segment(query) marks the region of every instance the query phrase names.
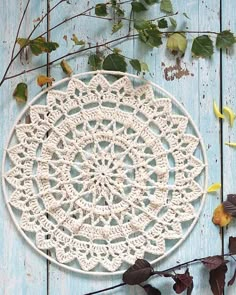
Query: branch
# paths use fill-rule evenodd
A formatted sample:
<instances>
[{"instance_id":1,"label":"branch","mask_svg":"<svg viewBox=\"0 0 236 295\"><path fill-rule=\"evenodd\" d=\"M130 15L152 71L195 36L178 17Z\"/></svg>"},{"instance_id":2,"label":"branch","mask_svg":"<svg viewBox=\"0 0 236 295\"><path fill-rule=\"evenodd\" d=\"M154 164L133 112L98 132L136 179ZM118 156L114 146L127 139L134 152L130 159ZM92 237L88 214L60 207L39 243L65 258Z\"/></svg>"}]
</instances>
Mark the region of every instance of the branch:
<instances>
[{"instance_id":1,"label":"branch","mask_svg":"<svg viewBox=\"0 0 236 295\"><path fill-rule=\"evenodd\" d=\"M135 34L131 35L126 35L103 43L95 45L80 49L76 51L69 53L66 54L49 62L48 64L44 64L34 68L28 69L30 70L25 70L16 74L9 76L5 77L5 80L8 80L14 78L23 74L31 72L38 69L43 68L56 62L63 59L76 54L93 49L106 46L106 45L114 43L119 41L126 40L130 38L137 37L138 35L139 34ZM1 87L1 82L0 85Z\"/></svg>"},{"instance_id":2,"label":"branch","mask_svg":"<svg viewBox=\"0 0 236 295\"><path fill-rule=\"evenodd\" d=\"M120 284L112 286L113 287L110 287L100 290L89 293L83 294L86 295L90 295L97 294L103 292L109 291L110 290L115 289L122 286L126 285L126 283L120 283Z\"/></svg>"},{"instance_id":3,"label":"branch","mask_svg":"<svg viewBox=\"0 0 236 295\"><path fill-rule=\"evenodd\" d=\"M151 276L156 275L162 276L166 273L170 272L174 272L173 271L183 267L197 262L201 262L204 259L208 257L201 257L203 258L199 258L191 260L175 266L162 271L154 271L151 275ZM117 288L118 288L122 286L127 285L126 283L120 283L120 284L110 287L93 292L85 294L86 295L91 295L100 293L111 290ZM227 257L229 256L233 258L234 260L234 258L231 253L226 253L228 254L218 255L222 257Z\"/></svg>"},{"instance_id":4,"label":"branch","mask_svg":"<svg viewBox=\"0 0 236 295\"><path fill-rule=\"evenodd\" d=\"M11 61L13 58L15 49L17 42L17 41L19 34L24 18L26 14L26 12L28 8L29 4L31 0L28 0L22 15L17 31L17 32L14 43L12 50L11 57Z\"/></svg>"},{"instance_id":5,"label":"branch","mask_svg":"<svg viewBox=\"0 0 236 295\"><path fill-rule=\"evenodd\" d=\"M20 27L22 23L25 16L26 11L28 6L28 3L31 1L29 0L28 1L28 2L25 9L21 19L21 21L19 25L17 34L15 42L13 48L13 53L10 61L4 73L1 81L0 82L0 87L6 79L7 74L11 66L15 60L20 54L27 45L27 43L32 35L38 27L49 14L58 6L62 3L66 1L67 0L61 0L56 4L44 15L33 29L29 35L26 39L25 46L22 46L19 50L15 56L14 55L13 57L15 48L17 41L18 36L20 29Z\"/></svg>"}]
</instances>

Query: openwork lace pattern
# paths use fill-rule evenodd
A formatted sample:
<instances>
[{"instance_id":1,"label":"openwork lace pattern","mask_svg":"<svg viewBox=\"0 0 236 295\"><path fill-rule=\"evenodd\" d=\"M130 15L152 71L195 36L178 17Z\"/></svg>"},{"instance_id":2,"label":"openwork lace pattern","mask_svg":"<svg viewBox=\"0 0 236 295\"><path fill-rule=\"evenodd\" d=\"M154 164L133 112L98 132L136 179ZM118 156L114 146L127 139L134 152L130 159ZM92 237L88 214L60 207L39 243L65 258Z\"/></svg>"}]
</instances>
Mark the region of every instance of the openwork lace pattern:
<instances>
[{"instance_id":1,"label":"openwork lace pattern","mask_svg":"<svg viewBox=\"0 0 236 295\"><path fill-rule=\"evenodd\" d=\"M150 254L153 260L166 254L168 241L176 242L184 238L183 223L190 225L198 216L196 204L201 203L204 192L198 178L204 168L204 163L195 153L199 143L199 137L186 131L190 118L173 112L171 98L155 98L153 87L148 83L135 87L128 76L124 76L112 83L108 82L104 75L96 74L87 82L74 78L70 79L66 91L50 90L44 104L31 105L29 109L29 123L18 123L14 130L17 141L6 149L12 165L6 173L6 179L11 188L8 201L11 207L18 212L20 228L27 233L34 233L33 243L42 252L50 250L59 264L74 265L84 271L99 270L113 272L121 269L124 264L132 264L138 258L142 258Z\"/></svg>"}]
</instances>

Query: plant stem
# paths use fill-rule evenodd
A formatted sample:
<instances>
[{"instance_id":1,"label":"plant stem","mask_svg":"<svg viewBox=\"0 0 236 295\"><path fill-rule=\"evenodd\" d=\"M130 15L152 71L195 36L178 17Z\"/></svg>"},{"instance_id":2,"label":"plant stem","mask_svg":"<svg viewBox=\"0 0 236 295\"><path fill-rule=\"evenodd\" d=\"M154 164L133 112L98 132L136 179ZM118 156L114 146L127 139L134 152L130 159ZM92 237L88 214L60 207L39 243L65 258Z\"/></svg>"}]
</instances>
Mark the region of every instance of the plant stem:
<instances>
[{"instance_id":1,"label":"plant stem","mask_svg":"<svg viewBox=\"0 0 236 295\"><path fill-rule=\"evenodd\" d=\"M64 55L51 61L47 64L44 64L34 68L28 69L30 70L25 70L16 74L9 76L5 77L5 80L8 80L14 78L23 74L28 73L33 71L47 66L47 65L51 65L56 62L63 59L76 54L93 49L106 46L106 45L114 43L119 41L126 40L130 38L138 36L138 34L134 34L132 35L128 35L122 36L112 40L99 44L98 44L84 48L78 50ZM0 85L1 87L1 82Z\"/></svg>"},{"instance_id":2,"label":"plant stem","mask_svg":"<svg viewBox=\"0 0 236 295\"><path fill-rule=\"evenodd\" d=\"M27 43L32 35L38 27L48 15L51 12L58 6L62 3L66 1L67 0L61 0L56 4L44 15L33 29L29 35L26 39L25 46L22 46L19 50L15 56L12 56L15 54L13 53L10 61L8 65L0 82L0 87L6 79L7 74L11 66L15 60L20 54L27 45ZM25 16L28 5L29 0L27 3L27 4L22 16L21 21L18 28L18 33L17 33L12 52L14 52L17 41L18 36L20 29L20 27L22 23Z\"/></svg>"},{"instance_id":3,"label":"plant stem","mask_svg":"<svg viewBox=\"0 0 236 295\"><path fill-rule=\"evenodd\" d=\"M120 283L120 284L112 286L113 287L109 287L104 289L89 293L83 294L86 295L91 295L96 294L107 291L120 287L126 285L126 283Z\"/></svg>"},{"instance_id":4,"label":"plant stem","mask_svg":"<svg viewBox=\"0 0 236 295\"><path fill-rule=\"evenodd\" d=\"M208 257L203 257L201 258L197 258L183 263L167 269L162 271L154 271L151 275L151 276L156 275L162 276L166 273L175 271L175 270L189 265L197 262L201 262L204 259ZM84 294L85 295L91 295L100 293L114 289L128 284L125 283L121 283L117 285L116 285L90 293ZM229 256L233 258L234 260L234 258L231 253L226 253L228 254L218 255L222 257L227 257Z\"/></svg>"},{"instance_id":5,"label":"plant stem","mask_svg":"<svg viewBox=\"0 0 236 295\"><path fill-rule=\"evenodd\" d=\"M13 48L12 47L11 59L13 59L15 49L17 42L17 41L21 27L27 10L31 0L28 0L22 15L17 31L17 32L14 43Z\"/></svg>"}]
</instances>

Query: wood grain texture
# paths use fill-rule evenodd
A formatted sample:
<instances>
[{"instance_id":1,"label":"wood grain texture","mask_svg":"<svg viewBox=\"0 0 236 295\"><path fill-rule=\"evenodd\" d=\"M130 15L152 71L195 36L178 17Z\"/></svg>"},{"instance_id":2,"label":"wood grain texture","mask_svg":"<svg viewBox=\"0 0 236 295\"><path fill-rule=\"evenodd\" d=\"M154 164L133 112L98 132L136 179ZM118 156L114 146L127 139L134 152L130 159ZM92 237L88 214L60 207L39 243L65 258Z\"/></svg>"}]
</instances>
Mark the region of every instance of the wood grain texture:
<instances>
[{"instance_id":1,"label":"wood grain texture","mask_svg":"<svg viewBox=\"0 0 236 295\"><path fill-rule=\"evenodd\" d=\"M15 294L24 295L36 295L47 294L47 266L46 261L33 251L31 247L26 243L17 231L14 225L10 220L10 216L4 203L2 194L1 193L0 212L0 231L1 235L0 242L0 295L11 295ZM10 55L16 32L26 1L0 1L1 20L0 23L0 54L1 58L0 77L9 62ZM31 99L39 90L34 81L36 73L35 74L6 82L4 86L0 88L0 105L1 113L0 117L1 122L0 133L0 156L2 160L3 149L13 123L23 106L19 106L12 98L13 89L20 80L31 84L29 95ZM40 16L45 10L46 6L44 2L40 0L40 4L35 2L29 8L27 17L22 25L21 36L29 34L33 26L33 20ZM31 58L29 55L29 60L24 66L20 60L16 62L12 68L12 73L19 70L23 67L27 68L27 63L30 63ZM38 58L37 63L45 62L45 58Z\"/></svg>"},{"instance_id":2,"label":"wood grain texture","mask_svg":"<svg viewBox=\"0 0 236 295\"><path fill-rule=\"evenodd\" d=\"M146 78L153 81L162 86L175 96L184 106L193 118L200 130L206 146L209 165L209 183L218 182L223 178L223 196L235 192L234 172L236 165L236 157L235 150L224 146L222 151L222 141L236 141L236 132L230 129L225 121L222 129L212 110L213 98L219 104L227 104L236 110L236 104L234 100L236 91L235 80L235 67L236 54L235 49L222 53L222 58L218 50L210 60L192 59L189 47L185 56L181 61L163 48L147 51L145 46L134 39L119 45L125 55L130 57L137 56L149 65L151 75L146 74ZM62 295L66 294L75 295L80 295L119 283L122 278L112 276L100 278L77 274L67 271L47 262L32 250L18 234L2 201L0 205L0 262L0 295ZM221 197L219 193L208 196L199 221L186 241L174 252L155 267L162 269L190 259L220 253L223 249L227 252L227 244L228 236L235 235L235 224L231 225L222 238L217 227L210 222L213 210L220 201ZM220 31L221 27L236 32L236 4L234 0L223 1L215 0L195 0L183 1L173 0L175 11L186 12L192 19L184 21L180 12L177 18L179 29L192 29ZM70 40L74 32L80 40L89 38L89 42L100 42L109 39L111 29L107 29L107 21L86 17L81 17L77 20L71 21L50 33L50 40L60 43L60 49L50 55L51 60L72 49L73 44ZM59 64L55 65L5 83L0 89L0 116L1 120L0 137L0 159L4 148L4 144L15 119L21 108L11 98L11 94L18 81L27 81L30 86L30 98L40 91L34 81L37 74L45 74L47 70L57 81L64 77ZM2 62L0 70L0 77L7 64L17 27L26 0L11 0L7 2L0 0L0 11L4 11L0 23L0 54ZM95 0L82 1L76 0L70 0L71 4L64 4L52 13L50 18L40 28L43 32L47 26L51 27L66 18L93 5L103 1ZM52 0L33 0L21 32L21 36L27 35L33 25L33 20L45 13L47 6L51 7L58 1ZM191 267L190 271L194 277L194 287L193 295L206 295L211 294L206 278L207 272L200 265ZM68 60L76 74L88 70L88 53ZM152 284L161 289L163 295L170 295L175 294L172 289L173 281L164 279L152 280ZM140 295L145 294L140 287L126 287L106 293L108 295ZM159 15L159 7L154 5L148 15L155 17ZM46 62L46 56L34 58L33 63L38 64ZM19 60L12 69L12 73L21 70L23 65ZM235 295L235 291L232 286L225 294ZM114 37L121 35L123 31L119 31ZM188 34L189 39L194 37Z\"/></svg>"}]
</instances>

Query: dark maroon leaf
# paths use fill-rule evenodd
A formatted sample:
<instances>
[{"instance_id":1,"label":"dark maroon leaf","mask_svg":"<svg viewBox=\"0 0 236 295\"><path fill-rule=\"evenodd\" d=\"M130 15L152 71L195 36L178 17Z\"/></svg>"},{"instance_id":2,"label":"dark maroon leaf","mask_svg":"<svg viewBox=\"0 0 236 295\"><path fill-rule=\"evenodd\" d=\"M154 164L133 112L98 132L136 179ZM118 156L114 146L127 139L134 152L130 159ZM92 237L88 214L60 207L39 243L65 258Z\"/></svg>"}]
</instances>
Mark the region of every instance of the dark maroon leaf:
<instances>
[{"instance_id":1,"label":"dark maroon leaf","mask_svg":"<svg viewBox=\"0 0 236 295\"><path fill-rule=\"evenodd\" d=\"M236 237L234 237L230 236L229 239L229 250L231 254L236 254Z\"/></svg>"},{"instance_id":2,"label":"dark maroon leaf","mask_svg":"<svg viewBox=\"0 0 236 295\"><path fill-rule=\"evenodd\" d=\"M147 280L151 275L153 271L153 270L149 262L143 259L137 259L135 263L135 264L128 268L128 269L123 275L123 280L126 284L130 285L134 285L139 284Z\"/></svg>"},{"instance_id":3,"label":"dark maroon leaf","mask_svg":"<svg viewBox=\"0 0 236 295\"><path fill-rule=\"evenodd\" d=\"M227 285L230 286L232 286L234 284L236 277L236 269L235 269L233 277L231 278Z\"/></svg>"},{"instance_id":4,"label":"dark maroon leaf","mask_svg":"<svg viewBox=\"0 0 236 295\"><path fill-rule=\"evenodd\" d=\"M200 261L210 270L212 270L217 268L222 265L227 263L229 261L225 261L223 257L218 255L214 256L210 256L203 259Z\"/></svg>"},{"instance_id":5,"label":"dark maroon leaf","mask_svg":"<svg viewBox=\"0 0 236 295\"><path fill-rule=\"evenodd\" d=\"M209 281L211 288L212 291L214 295L223 295L223 292L225 284L225 275L227 271L227 267L226 264L222 264L222 265L215 269L212 269L210 272L210 276Z\"/></svg>"},{"instance_id":6,"label":"dark maroon leaf","mask_svg":"<svg viewBox=\"0 0 236 295\"><path fill-rule=\"evenodd\" d=\"M149 284L145 285L144 284L143 288L145 291L147 295L161 295L160 289L159 291L157 288L155 288Z\"/></svg>"},{"instance_id":7,"label":"dark maroon leaf","mask_svg":"<svg viewBox=\"0 0 236 295\"><path fill-rule=\"evenodd\" d=\"M177 294L179 294L183 292L183 291L187 289L192 285L193 281L193 277L191 276L190 275L188 270L188 268L184 274L176 274L173 279L175 280L175 285L174 283L173 288Z\"/></svg>"},{"instance_id":8,"label":"dark maroon leaf","mask_svg":"<svg viewBox=\"0 0 236 295\"><path fill-rule=\"evenodd\" d=\"M230 214L234 217L236 217L236 195L234 194L228 194L227 196L227 200L222 203L225 211L226 212L229 214Z\"/></svg>"},{"instance_id":9,"label":"dark maroon leaf","mask_svg":"<svg viewBox=\"0 0 236 295\"><path fill-rule=\"evenodd\" d=\"M187 295L191 295L193 290L194 285L193 282L192 283L187 289Z\"/></svg>"},{"instance_id":10,"label":"dark maroon leaf","mask_svg":"<svg viewBox=\"0 0 236 295\"><path fill-rule=\"evenodd\" d=\"M229 214L233 216L234 217L236 217L236 206L229 201L227 201L229 200L225 201L221 204L223 204L224 211Z\"/></svg>"},{"instance_id":11,"label":"dark maroon leaf","mask_svg":"<svg viewBox=\"0 0 236 295\"><path fill-rule=\"evenodd\" d=\"M227 197L227 201L231 202L232 204L236 206L236 194L228 194Z\"/></svg>"}]
</instances>

